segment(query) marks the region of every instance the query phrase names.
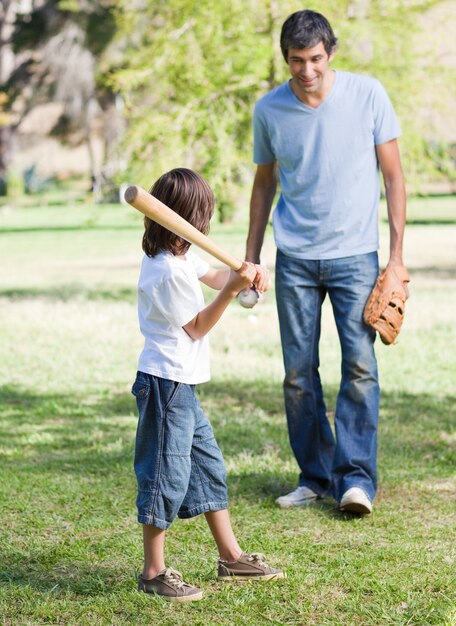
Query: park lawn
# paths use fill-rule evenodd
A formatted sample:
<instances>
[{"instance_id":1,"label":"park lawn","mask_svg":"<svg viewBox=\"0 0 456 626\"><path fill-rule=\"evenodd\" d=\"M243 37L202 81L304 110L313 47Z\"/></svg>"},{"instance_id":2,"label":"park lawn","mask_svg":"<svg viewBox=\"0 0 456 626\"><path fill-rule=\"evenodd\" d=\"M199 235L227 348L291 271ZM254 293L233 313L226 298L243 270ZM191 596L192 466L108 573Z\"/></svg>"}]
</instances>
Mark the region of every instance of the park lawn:
<instances>
[{"instance_id":1,"label":"park lawn","mask_svg":"<svg viewBox=\"0 0 456 626\"><path fill-rule=\"evenodd\" d=\"M387 347L377 342L382 391L379 445L379 491L373 515L361 519L338 512L331 498L295 512L276 509L273 499L296 484L297 470L288 443L281 393L282 367L277 319L272 291L250 312L233 303L211 336L213 380L200 388L200 397L212 421L227 464L234 529L246 550L264 552L271 563L285 568L288 579L271 584L221 585L215 580L217 555L203 518L174 522L168 537L168 563L205 591L204 601L179 607L136 592L135 579L141 567L141 537L135 517L135 487L132 459L136 421L134 400L130 393L141 343L136 320L135 287L141 255L141 216L127 207L78 204L0 209L0 326L2 333L0 360L0 624L7 625L63 624L68 625L262 625L311 626L456 625L455 490L455 340L456 270L454 252L456 218L452 219L447 200L426 199L434 214L451 218L414 221L408 228L405 256L413 279L406 320L398 345ZM339 375L339 347L329 304L325 303L321 352L322 376L330 415L334 411ZM213 224L213 238L235 255L243 256L246 219L241 217L234 225ZM274 247L269 230L265 247L265 260L274 269ZM387 225L381 221L382 262L387 252ZM414 215L424 213L421 199Z\"/></svg>"}]
</instances>

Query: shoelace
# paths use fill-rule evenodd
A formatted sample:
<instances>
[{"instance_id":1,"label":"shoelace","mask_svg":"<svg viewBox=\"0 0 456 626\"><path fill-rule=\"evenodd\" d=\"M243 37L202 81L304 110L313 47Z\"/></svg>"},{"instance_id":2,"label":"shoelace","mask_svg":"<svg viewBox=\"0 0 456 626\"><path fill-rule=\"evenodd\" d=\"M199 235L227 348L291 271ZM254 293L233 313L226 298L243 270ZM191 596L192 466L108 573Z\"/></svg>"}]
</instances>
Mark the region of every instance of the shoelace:
<instances>
[{"instance_id":1,"label":"shoelace","mask_svg":"<svg viewBox=\"0 0 456 626\"><path fill-rule=\"evenodd\" d=\"M265 560L265 556L263 554L259 553L252 553L248 555L248 560L252 562L256 563L261 566L266 566Z\"/></svg>"},{"instance_id":2,"label":"shoelace","mask_svg":"<svg viewBox=\"0 0 456 626\"><path fill-rule=\"evenodd\" d=\"M167 582L178 589L180 589L187 585L184 581L181 573L171 568L167 568L163 573L164 579Z\"/></svg>"}]
</instances>

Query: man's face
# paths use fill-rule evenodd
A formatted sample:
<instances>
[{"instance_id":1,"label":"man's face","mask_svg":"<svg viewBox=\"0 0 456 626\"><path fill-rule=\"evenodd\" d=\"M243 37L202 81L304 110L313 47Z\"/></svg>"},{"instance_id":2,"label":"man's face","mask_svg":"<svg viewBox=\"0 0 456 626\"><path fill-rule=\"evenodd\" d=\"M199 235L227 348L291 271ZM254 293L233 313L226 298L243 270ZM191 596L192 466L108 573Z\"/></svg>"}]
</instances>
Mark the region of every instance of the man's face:
<instances>
[{"instance_id":1,"label":"man's face","mask_svg":"<svg viewBox=\"0 0 456 626\"><path fill-rule=\"evenodd\" d=\"M298 49L292 48L288 50L288 64L292 78L293 86L297 95L301 94L305 95L318 94L321 90L329 69L329 63L335 54L328 55L324 47L323 42L321 42L312 48Z\"/></svg>"}]
</instances>

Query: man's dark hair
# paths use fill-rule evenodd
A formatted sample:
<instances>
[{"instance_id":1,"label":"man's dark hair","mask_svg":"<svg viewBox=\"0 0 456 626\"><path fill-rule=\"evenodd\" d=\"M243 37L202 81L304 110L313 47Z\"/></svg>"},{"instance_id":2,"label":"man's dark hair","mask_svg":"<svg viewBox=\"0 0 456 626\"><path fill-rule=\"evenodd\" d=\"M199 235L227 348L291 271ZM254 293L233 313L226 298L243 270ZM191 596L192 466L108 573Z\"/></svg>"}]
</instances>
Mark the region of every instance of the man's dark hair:
<instances>
[{"instance_id":1,"label":"man's dark hair","mask_svg":"<svg viewBox=\"0 0 456 626\"><path fill-rule=\"evenodd\" d=\"M288 50L292 48L297 49L311 48L322 42L328 55L334 52L337 45L337 40L331 26L326 18L319 13L309 10L301 10L290 15L283 24L281 33L280 42L282 53L288 63Z\"/></svg>"},{"instance_id":2,"label":"man's dark hair","mask_svg":"<svg viewBox=\"0 0 456 626\"><path fill-rule=\"evenodd\" d=\"M176 168L164 174L155 182L150 191L151 194L169 207L204 234L208 234L210 220L213 214L215 201L213 193L209 185L197 172L184 168ZM190 247L190 243L161 226L146 216L144 222L145 230L142 242L142 248L147 256L152 257L163 251L167 251L175 255L185 254Z\"/></svg>"}]
</instances>

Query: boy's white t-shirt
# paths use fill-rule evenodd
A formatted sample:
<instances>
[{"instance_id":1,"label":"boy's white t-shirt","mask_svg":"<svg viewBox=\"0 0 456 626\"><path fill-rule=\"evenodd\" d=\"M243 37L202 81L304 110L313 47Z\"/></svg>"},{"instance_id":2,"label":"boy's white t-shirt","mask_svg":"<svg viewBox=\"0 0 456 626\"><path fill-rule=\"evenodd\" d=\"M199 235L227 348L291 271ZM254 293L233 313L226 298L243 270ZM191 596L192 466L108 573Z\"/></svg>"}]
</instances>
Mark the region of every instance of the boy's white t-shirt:
<instances>
[{"instance_id":1,"label":"boy's white t-shirt","mask_svg":"<svg viewBox=\"0 0 456 626\"><path fill-rule=\"evenodd\" d=\"M144 256L142 263L138 285L138 313L140 329L146 341L138 363L138 370L158 377L188 384L198 384L210 380L209 339L207 335L194 341L182 327L192 320L205 306L202 290L198 279L209 271L209 265L189 250L183 258L177 257L168 252L163 252L153 257Z\"/></svg>"}]
</instances>

